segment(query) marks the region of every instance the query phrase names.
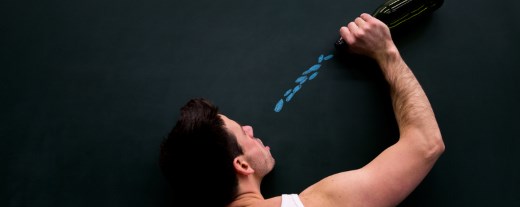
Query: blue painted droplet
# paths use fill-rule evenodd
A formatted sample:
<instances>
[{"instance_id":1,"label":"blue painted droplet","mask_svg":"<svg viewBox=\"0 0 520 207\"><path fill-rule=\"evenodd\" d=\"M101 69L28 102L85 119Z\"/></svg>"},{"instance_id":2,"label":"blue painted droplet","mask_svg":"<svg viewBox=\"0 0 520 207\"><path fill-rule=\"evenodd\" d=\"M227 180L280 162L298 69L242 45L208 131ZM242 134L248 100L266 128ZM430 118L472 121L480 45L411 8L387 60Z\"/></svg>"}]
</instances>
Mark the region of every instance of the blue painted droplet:
<instances>
[{"instance_id":1,"label":"blue painted droplet","mask_svg":"<svg viewBox=\"0 0 520 207\"><path fill-rule=\"evenodd\" d=\"M302 75L306 75L314 71L317 71L321 66L321 64L316 64L312 66L309 68L309 69L302 73Z\"/></svg>"},{"instance_id":2,"label":"blue painted droplet","mask_svg":"<svg viewBox=\"0 0 520 207\"><path fill-rule=\"evenodd\" d=\"M284 96L290 95L288 94L292 92L292 89L287 90L284 94Z\"/></svg>"},{"instance_id":3,"label":"blue painted droplet","mask_svg":"<svg viewBox=\"0 0 520 207\"><path fill-rule=\"evenodd\" d=\"M309 80L311 80L315 78L318 74L318 72L316 72L312 74L309 78Z\"/></svg>"},{"instance_id":4,"label":"blue painted droplet","mask_svg":"<svg viewBox=\"0 0 520 207\"><path fill-rule=\"evenodd\" d=\"M282 110L284 101L282 100L284 99L280 99L276 105L274 109L275 112L280 112Z\"/></svg>"},{"instance_id":5,"label":"blue painted droplet","mask_svg":"<svg viewBox=\"0 0 520 207\"><path fill-rule=\"evenodd\" d=\"M331 55L324 56L322 53L318 58L318 63L312 66L302 73L302 75L295 80L296 81L294 82L299 84L292 89L288 89L284 94L285 100L285 102L290 102L296 93L300 90L301 90L303 83L304 83L308 80L313 80L318 74L318 72L317 72L320 68L322 62L328 60L332 59L334 55L330 54ZM284 104L284 100L283 98L279 100L275 106L274 111L279 113L282 109ZM312 74L313 75L308 76L308 74Z\"/></svg>"},{"instance_id":6,"label":"blue painted droplet","mask_svg":"<svg viewBox=\"0 0 520 207\"><path fill-rule=\"evenodd\" d=\"M325 57L324 56L324 60L329 60L334 56L332 55L332 54Z\"/></svg>"},{"instance_id":7,"label":"blue painted droplet","mask_svg":"<svg viewBox=\"0 0 520 207\"><path fill-rule=\"evenodd\" d=\"M290 95L289 93L289 96L286 97L288 98L284 99L288 102L293 98L294 94L295 93L291 93Z\"/></svg>"},{"instance_id":8,"label":"blue painted droplet","mask_svg":"<svg viewBox=\"0 0 520 207\"><path fill-rule=\"evenodd\" d=\"M293 94L299 91L302 86L303 85L298 85L294 87L293 90Z\"/></svg>"},{"instance_id":9,"label":"blue painted droplet","mask_svg":"<svg viewBox=\"0 0 520 207\"><path fill-rule=\"evenodd\" d=\"M308 78L307 76L301 76L295 80L295 83L303 84Z\"/></svg>"}]
</instances>

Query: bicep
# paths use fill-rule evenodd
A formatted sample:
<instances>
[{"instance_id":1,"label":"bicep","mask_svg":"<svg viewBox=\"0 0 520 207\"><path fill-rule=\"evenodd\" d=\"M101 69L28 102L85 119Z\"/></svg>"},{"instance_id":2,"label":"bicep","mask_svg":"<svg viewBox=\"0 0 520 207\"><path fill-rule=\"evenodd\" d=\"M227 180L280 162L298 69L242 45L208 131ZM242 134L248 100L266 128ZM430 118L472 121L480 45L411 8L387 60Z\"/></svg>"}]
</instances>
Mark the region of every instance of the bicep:
<instances>
[{"instance_id":1,"label":"bicep","mask_svg":"<svg viewBox=\"0 0 520 207\"><path fill-rule=\"evenodd\" d=\"M330 176L317 183L309 188L308 192L318 192L331 204L328 206L395 206L408 196L424 178L430 170L436 160L426 157L412 142L400 141L385 150L367 165L359 169L340 173Z\"/></svg>"},{"instance_id":2,"label":"bicep","mask_svg":"<svg viewBox=\"0 0 520 207\"><path fill-rule=\"evenodd\" d=\"M360 180L358 189L363 199L363 203L371 203L371 206L395 206L403 200L415 189L428 173L434 164L435 160L428 157L411 142L401 141L388 148L367 165L357 171Z\"/></svg>"}]
</instances>

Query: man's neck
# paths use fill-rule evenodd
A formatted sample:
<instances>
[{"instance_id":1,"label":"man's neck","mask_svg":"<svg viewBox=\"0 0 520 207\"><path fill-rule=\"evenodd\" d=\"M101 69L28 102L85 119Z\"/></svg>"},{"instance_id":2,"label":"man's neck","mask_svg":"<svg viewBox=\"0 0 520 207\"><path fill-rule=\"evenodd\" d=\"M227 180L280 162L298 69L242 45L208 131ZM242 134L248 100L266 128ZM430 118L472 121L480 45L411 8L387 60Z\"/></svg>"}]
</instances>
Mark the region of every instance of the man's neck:
<instances>
[{"instance_id":1,"label":"man's neck","mask_svg":"<svg viewBox=\"0 0 520 207\"><path fill-rule=\"evenodd\" d=\"M244 177L239 177L238 191L236 196L232 203L227 207L238 207L251 206L254 204L264 200L264 198L260 190L260 185L261 181L257 180L254 176L242 176Z\"/></svg>"},{"instance_id":2,"label":"man's neck","mask_svg":"<svg viewBox=\"0 0 520 207\"><path fill-rule=\"evenodd\" d=\"M257 203L263 201L264 201L264 197L258 192L251 191L249 192L244 192L240 193L228 207L239 207L252 206Z\"/></svg>"}]
</instances>

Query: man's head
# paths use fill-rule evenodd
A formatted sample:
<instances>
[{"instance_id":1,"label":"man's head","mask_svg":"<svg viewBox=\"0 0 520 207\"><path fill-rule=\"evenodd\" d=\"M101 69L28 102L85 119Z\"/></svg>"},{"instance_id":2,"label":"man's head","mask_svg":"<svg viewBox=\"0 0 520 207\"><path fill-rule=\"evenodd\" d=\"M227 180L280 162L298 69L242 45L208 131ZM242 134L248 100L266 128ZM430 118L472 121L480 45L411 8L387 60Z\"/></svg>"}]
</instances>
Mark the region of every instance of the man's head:
<instances>
[{"instance_id":1,"label":"man's head","mask_svg":"<svg viewBox=\"0 0 520 207\"><path fill-rule=\"evenodd\" d=\"M275 161L270 152L270 148L264 145L262 141L258 138L254 137L253 127L247 125L243 126L236 122L223 115L220 115L221 119L224 121L225 125L224 127L232 134L233 134L239 144L243 150L243 154L234 158L233 163L234 167L239 177L246 177L249 175L253 174L257 177L259 181L273 169Z\"/></svg>"},{"instance_id":2,"label":"man's head","mask_svg":"<svg viewBox=\"0 0 520 207\"><path fill-rule=\"evenodd\" d=\"M173 199L193 201L214 204L211 206L224 206L230 202L238 192L239 176L244 175L255 175L260 179L272 169L274 162L269 152L269 148L264 146L258 139L254 138L252 128L248 126L243 127L234 121L219 113L218 108L205 99L192 99L182 107L179 119L167 137L161 144L160 161L161 171L173 189Z\"/></svg>"}]
</instances>

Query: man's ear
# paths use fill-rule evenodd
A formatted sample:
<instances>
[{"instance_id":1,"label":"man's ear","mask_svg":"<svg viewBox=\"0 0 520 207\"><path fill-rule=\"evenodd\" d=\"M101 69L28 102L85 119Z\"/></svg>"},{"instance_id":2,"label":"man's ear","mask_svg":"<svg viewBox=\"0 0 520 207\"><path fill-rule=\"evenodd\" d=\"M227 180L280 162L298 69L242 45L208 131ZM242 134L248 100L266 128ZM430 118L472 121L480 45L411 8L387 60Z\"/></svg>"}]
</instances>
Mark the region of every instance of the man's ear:
<instances>
[{"instance_id":1,"label":"man's ear","mask_svg":"<svg viewBox=\"0 0 520 207\"><path fill-rule=\"evenodd\" d=\"M237 156L233 161L233 165L237 173L243 175L248 175L254 173L254 170L244 158L243 156Z\"/></svg>"}]
</instances>

